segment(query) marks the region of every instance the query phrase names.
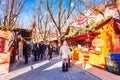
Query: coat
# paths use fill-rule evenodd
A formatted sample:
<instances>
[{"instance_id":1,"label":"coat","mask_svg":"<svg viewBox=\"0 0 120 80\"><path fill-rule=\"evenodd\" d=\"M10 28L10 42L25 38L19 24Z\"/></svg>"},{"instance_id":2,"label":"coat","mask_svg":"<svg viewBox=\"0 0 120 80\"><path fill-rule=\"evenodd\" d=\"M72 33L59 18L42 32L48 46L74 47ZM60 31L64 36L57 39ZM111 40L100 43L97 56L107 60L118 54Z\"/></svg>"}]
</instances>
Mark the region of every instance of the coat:
<instances>
[{"instance_id":1,"label":"coat","mask_svg":"<svg viewBox=\"0 0 120 80\"><path fill-rule=\"evenodd\" d=\"M70 56L70 48L66 45L62 45L60 48L60 52L59 52L61 57L64 59L66 58L67 60Z\"/></svg>"}]
</instances>

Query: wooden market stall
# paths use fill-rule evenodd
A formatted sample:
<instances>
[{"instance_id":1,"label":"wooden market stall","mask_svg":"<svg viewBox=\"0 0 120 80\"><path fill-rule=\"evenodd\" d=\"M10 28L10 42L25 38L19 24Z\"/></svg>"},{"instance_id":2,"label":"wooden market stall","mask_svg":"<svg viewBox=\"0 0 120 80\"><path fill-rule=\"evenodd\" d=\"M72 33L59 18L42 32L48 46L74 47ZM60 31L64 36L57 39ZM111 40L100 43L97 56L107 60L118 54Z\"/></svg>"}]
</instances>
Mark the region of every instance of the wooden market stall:
<instances>
[{"instance_id":1,"label":"wooden market stall","mask_svg":"<svg viewBox=\"0 0 120 80\"><path fill-rule=\"evenodd\" d=\"M106 67L106 60L108 56L109 53L112 52L120 52L120 29L118 24L117 24L115 19L111 18L108 19L104 22L101 24L96 26L95 28L100 31L100 35L99 33L92 41L92 45L94 48L93 52L90 52L89 55L90 57L89 62L95 64L99 65L100 66Z\"/></svg>"},{"instance_id":2,"label":"wooden market stall","mask_svg":"<svg viewBox=\"0 0 120 80\"><path fill-rule=\"evenodd\" d=\"M0 74L4 73L8 73L9 71L10 66L10 62L15 60L15 56L16 56L18 52L18 54L20 53L15 50L18 50L19 47L18 42L19 44L18 36L19 34L23 36L24 39L29 40L31 40L27 38L31 36L31 30L22 29L7 27L1 26L0 29ZM14 55L14 60L13 58Z\"/></svg>"},{"instance_id":3,"label":"wooden market stall","mask_svg":"<svg viewBox=\"0 0 120 80\"><path fill-rule=\"evenodd\" d=\"M75 46L77 47L72 51L72 59L81 61L83 60L82 57L84 53L87 59L86 60L86 61L91 64L93 64L100 67L105 68L106 68L106 60L108 56L109 53L112 52L118 52L116 53L120 54L120 30L119 25L120 21L118 20L113 19L115 18L110 17L106 19L102 19L99 24L95 24L97 25L93 28L98 31L96 32L89 31L82 33L72 36L70 36L66 38L69 41L73 41L77 42L80 47Z\"/></svg>"}]
</instances>

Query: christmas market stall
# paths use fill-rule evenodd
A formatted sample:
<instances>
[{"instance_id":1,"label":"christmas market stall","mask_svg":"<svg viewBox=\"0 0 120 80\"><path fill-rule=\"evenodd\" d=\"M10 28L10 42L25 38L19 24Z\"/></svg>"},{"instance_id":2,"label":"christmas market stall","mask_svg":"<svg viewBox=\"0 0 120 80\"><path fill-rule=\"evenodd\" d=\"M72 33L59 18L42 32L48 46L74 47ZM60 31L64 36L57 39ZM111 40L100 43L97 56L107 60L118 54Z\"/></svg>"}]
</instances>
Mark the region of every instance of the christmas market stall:
<instances>
[{"instance_id":1,"label":"christmas market stall","mask_svg":"<svg viewBox=\"0 0 120 80\"><path fill-rule=\"evenodd\" d=\"M8 73L9 72L10 64L10 63L14 63L16 55L19 55L22 50L20 48L21 43L20 45L21 40L20 42L20 38L21 36L24 41L26 40L30 40L31 38L31 32L32 34L31 30L22 29L13 27L7 27L1 26L0 29L0 74L4 73Z\"/></svg>"},{"instance_id":2,"label":"christmas market stall","mask_svg":"<svg viewBox=\"0 0 120 80\"><path fill-rule=\"evenodd\" d=\"M72 59L75 60L82 62L84 60L84 61L93 65L100 66L98 67L106 68L107 66L107 61L106 61L109 55L109 53L113 52L119 54L120 54L120 26L119 28L120 21L113 18L109 16L109 17L104 18L100 20L96 23L89 23L89 24L85 26L80 28L80 29L75 32L69 28L70 29L66 32L68 32L64 37L68 42L73 42L72 45L75 45L76 43L76 47L72 50L71 55L72 55ZM118 60L118 66L120 69L120 64ZM81 57L83 57L84 54L84 59ZM62 37L63 38L63 34ZM70 33L72 34L69 34Z\"/></svg>"}]
</instances>

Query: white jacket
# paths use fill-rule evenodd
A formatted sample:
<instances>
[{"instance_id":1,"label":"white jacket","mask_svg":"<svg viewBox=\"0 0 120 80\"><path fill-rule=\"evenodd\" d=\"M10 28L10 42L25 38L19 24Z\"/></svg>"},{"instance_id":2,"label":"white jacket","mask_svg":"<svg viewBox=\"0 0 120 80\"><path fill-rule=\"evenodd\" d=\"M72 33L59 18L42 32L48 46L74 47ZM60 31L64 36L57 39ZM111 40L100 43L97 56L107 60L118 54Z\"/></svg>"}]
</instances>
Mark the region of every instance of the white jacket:
<instances>
[{"instance_id":1,"label":"white jacket","mask_svg":"<svg viewBox=\"0 0 120 80\"><path fill-rule=\"evenodd\" d=\"M60 48L60 52L59 52L61 57L64 58L69 58L70 56L70 50L68 46L66 45L62 45Z\"/></svg>"}]
</instances>

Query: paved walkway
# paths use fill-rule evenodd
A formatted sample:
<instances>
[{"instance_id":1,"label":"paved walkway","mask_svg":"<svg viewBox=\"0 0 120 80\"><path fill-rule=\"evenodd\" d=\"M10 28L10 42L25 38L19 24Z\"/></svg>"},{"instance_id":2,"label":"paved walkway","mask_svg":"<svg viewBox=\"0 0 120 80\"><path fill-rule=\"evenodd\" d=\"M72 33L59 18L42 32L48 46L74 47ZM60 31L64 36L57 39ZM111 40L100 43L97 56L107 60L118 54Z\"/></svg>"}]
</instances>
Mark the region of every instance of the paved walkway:
<instances>
[{"instance_id":1,"label":"paved walkway","mask_svg":"<svg viewBox=\"0 0 120 80\"><path fill-rule=\"evenodd\" d=\"M24 65L23 62L24 61L19 61L19 63L17 63L11 66L10 70L11 70L8 74L0 76L0 80L103 80L93 75L92 74L85 71L73 65L72 66L69 70L68 72L62 72L61 69L61 59L56 55L55 54L53 60L49 62L48 60L44 59L45 60L35 62L31 59L29 59L29 63L28 65Z\"/></svg>"},{"instance_id":2,"label":"paved walkway","mask_svg":"<svg viewBox=\"0 0 120 80\"><path fill-rule=\"evenodd\" d=\"M94 75L99 77L103 80L120 80L120 75L117 75L109 72L105 69L95 66L89 65L91 64L86 64L85 71L86 71ZM71 60L73 61L71 63L80 68L83 68L83 63L80 62L75 60Z\"/></svg>"}]
</instances>

